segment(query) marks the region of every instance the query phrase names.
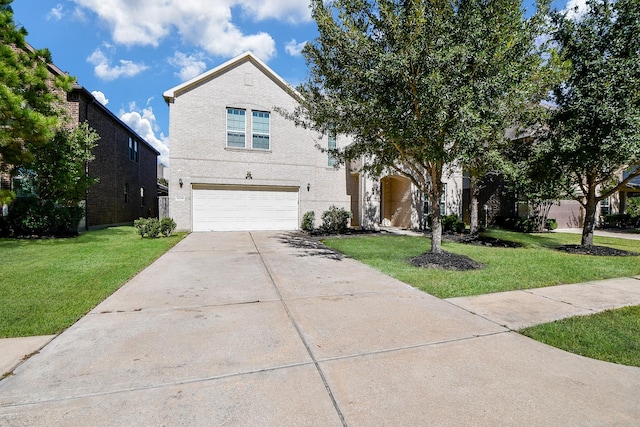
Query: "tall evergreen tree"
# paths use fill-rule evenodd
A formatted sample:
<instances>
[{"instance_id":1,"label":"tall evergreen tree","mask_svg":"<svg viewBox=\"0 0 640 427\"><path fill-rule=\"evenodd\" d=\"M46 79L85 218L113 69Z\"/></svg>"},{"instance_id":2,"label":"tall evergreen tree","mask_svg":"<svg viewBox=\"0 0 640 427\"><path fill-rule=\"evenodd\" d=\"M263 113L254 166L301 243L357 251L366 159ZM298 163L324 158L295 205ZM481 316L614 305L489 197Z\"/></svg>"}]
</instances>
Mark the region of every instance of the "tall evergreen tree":
<instances>
[{"instance_id":1,"label":"tall evergreen tree","mask_svg":"<svg viewBox=\"0 0 640 427\"><path fill-rule=\"evenodd\" d=\"M26 30L18 27L14 21L12 10L10 6L11 0L0 0L0 164L11 167L32 159L32 154L28 149L27 145L39 146L50 142L61 122L61 105L56 89L69 90L73 78L66 76L61 76L54 79L47 69L47 63L51 62L50 53L46 49L34 50L25 42Z\"/></svg>"}]
</instances>

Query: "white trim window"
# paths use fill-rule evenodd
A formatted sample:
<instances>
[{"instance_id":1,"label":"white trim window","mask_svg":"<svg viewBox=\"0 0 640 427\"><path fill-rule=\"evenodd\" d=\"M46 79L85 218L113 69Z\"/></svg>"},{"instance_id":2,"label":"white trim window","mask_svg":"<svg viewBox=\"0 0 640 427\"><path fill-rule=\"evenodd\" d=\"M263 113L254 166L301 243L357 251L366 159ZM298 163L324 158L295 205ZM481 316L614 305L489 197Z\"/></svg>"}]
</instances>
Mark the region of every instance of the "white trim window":
<instances>
[{"instance_id":1,"label":"white trim window","mask_svg":"<svg viewBox=\"0 0 640 427\"><path fill-rule=\"evenodd\" d=\"M335 133L330 133L328 136L328 144L327 146L328 150L335 150L337 147L337 138ZM327 154L328 154L328 158L327 165L330 167L335 167L337 163L337 158L330 152L332 151L328 151Z\"/></svg>"},{"instance_id":2,"label":"white trim window","mask_svg":"<svg viewBox=\"0 0 640 427\"><path fill-rule=\"evenodd\" d=\"M238 148L245 148L246 120L246 111L242 109L232 108L227 108L227 147Z\"/></svg>"},{"instance_id":3,"label":"white trim window","mask_svg":"<svg viewBox=\"0 0 640 427\"><path fill-rule=\"evenodd\" d=\"M611 214L611 199L612 198L608 197L600 201L600 215L602 216Z\"/></svg>"},{"instance_id":4,"label":"white trim window","mask_svg":"<svg viewBox=\"0 0 640 427\"><path fill-rule=\"evenodd\" d=\"M447 185L446 183L442 183L442 193L440 199L440 214L444 216L446 213L447 192Z\"/></svg>"},{"instance_id":5,"label":"white trim window","mask_svg":"<svg viewBox=\"0 0 640 427\"><path fill-rule=\"evenodd\" d=\"M262 111L252 111L252 148L255 149L270 150L270 113Z\"/></svg>"}]
</instances>

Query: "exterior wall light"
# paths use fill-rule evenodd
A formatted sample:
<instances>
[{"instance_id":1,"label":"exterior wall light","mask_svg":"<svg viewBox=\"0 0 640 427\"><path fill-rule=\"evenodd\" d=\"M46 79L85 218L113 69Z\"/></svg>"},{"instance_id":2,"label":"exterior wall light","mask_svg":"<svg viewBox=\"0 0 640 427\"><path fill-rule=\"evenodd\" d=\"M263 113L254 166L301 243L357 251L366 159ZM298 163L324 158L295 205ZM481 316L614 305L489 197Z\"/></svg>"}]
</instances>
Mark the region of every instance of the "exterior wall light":
<instances>
[{"instance_id":1,"label":"exterior wall light","mask_svg":"<svg viewBox=\"0 0 640 427\"><path fill-rule=\"evenodd\" d=\"M180 177L178 182L181 189L182 188L184 183L183 184L183 179L181 178Z\"/></svg>"},{"instance_id":2,"label":"exterior wall light","mask_svg":"<svg viewBox=\"0 0 640 427\"><path fill-rule=\"evenodd\" d=\"M309 182L307 185L307 191L310 191L310 188L311 186Z\"/></svg>"}]
</instances>

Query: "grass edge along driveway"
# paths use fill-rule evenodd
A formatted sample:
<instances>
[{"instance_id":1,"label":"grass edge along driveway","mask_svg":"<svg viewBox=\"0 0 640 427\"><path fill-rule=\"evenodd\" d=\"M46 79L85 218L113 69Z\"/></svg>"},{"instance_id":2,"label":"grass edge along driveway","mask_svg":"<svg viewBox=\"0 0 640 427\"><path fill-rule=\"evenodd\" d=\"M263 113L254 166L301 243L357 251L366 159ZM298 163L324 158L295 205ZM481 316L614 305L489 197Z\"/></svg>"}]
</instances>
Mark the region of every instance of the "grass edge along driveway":
<instances>
[{"instance_id":1,"label":"grass edge along driveway","mask_svg":"<svg viewBox=\"0 0 640 427\"><path fill-rule=\"evenodd\" d=\"M58 334L71 325L180 241L187 234L178 232L168 238L150 239L141 239L133 226L123 226L84 232L76 238L50 239L0 239L0 252L2 256L2 265L0 269L0 338Z\"/></svg>"},{"instance_id":2,"label":"grass edge along driveway","mask_svg":"<svg viewBox=\"0 0 640 427\"><path fill-rule=\"evenodd\" d=\"M417 268L407 263L409 259L429 250L430 241L423 237L399 236L375 236L344 238L331 238L324 241L326 245L387 274L441 298L476 295L485 293L534 288L618 277L625 277L640 274L640 257L600 257L567 254L556 250L559 245L579 244L580 235L561 233L531 235L495 230L484 233L489 236L521 243L523 248L492 248L449 243L443 243L443 250L466 255L485 264L484 270L462 272ZM608 362L640 367L640 306L611 310L587 316L579 316L534 326L520 331L523 335L572 353ZM595 236L595 244L640 253L640 241Z\"/></svg>"},{"instance_id":3,"label":"grass edge along driveway","mask_svg":"<svg viewBox=\"0 0 640 427\"><path fill-rule=\"evenodd\" d=\"M342 238L328 238L322 241L327 246L399 280L440 298L446 298L477 295L490 293L576 283L620 277L628 277L640 274L640 256L604 257L571 254L556 250L557 246L580 243L580 235L561 233L529 234L490 229L485 235L519 243L524 246L519 248L504 248L480 246L443 241L443 250L468 256L484 265L482 270L452 271L414 267L409 263L410 259L430 250L430 239L419 236L373 235ZM595 236L595 244L640 253L640 241Z\"/></svg>"}]
</instances>

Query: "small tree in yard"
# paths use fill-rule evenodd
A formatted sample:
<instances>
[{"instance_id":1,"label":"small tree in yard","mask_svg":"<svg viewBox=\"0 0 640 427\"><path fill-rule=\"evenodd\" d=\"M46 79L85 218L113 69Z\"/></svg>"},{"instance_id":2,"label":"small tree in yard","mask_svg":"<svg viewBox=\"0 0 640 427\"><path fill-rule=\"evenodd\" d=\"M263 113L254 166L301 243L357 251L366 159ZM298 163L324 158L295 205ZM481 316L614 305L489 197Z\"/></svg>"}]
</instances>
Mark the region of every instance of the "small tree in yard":
<instances>
[{"instance_id":1,"label":"small tree in yard","mask_svg":"<svg viewBox=\"0 0 640 427\"><path fill-rule=\"evenodd\" d=\"M640 163L640 3L636 0L587 0L587 13L582 18L572 19L558 13L553 18L557 28L553 36L562 56L570 63L570 76L553 90L557 109L553 110L548 133L545 139L547 152L555 168L560 169L569 180L565 191L582 205L585 211L584 224L581 243L587 246L593 245L593 233L596 220L597 204L617 191L635 177L640 175L640 169L628 169ZM622 171L631 170L625 179L621 179Z\"/></svg>"},{"instance_id":2,"label":"small tree in yard","mask_svg":"<svg viewBox=\"0 0 640 427\"><path fill-rule=\"evenodd\" d=\"M87 190L98 180L89 176L87 172L87 166L94 158L92 151L100 137L87 123L82 123L74 129L64 128L58 131L52 141L48 144L38 145L29 148L33 156L33 160L23 166L33 175L35 191L40 199L52 201L58 205L65 206L77 206L80 201L84 200Z\"/></svg>"},{"instance_id":3,"label":"small tree in yard","mask_svg":"<svg viewBox=\"0 0 640 427\"><path fill-rule=\"evenodd\" d=\"M547 1L538 3L538 13L531 19L524 19L521 0L355 0L338 0L328 3L322 0L311 0L312 15L318 25L319 37L305 47L303 53L310 68L310 78L297 89L302 96L301 105L290 117L298 124L325 133L331 132L352 135L354 142L339 153L342 161L367 157L363 172L376 176L390 172L409 178L417 189L428 197L432 222L432 252L441 253L441 222L439 204L443 189L442 181L446 168L460 166L484 150L487 141L494 141L496 133L504 131L511 119L514 108L535 97L533 81L541 61L535 42L543 24Z\"/></svg>"}]
</instances>

